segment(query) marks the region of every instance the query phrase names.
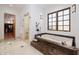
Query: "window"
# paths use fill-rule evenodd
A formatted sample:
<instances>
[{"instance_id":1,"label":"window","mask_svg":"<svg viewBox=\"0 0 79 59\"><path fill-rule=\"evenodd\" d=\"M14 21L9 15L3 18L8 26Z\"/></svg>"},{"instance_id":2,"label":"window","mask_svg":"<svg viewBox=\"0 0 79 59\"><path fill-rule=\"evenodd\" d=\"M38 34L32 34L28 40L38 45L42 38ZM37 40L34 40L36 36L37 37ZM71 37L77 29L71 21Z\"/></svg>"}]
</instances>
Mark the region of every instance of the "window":
<instances>
[{"instance_id":1,"label":"window","mask_svg":"<svg viewBox=\"0 0 79 59\"><path fill-rule=\"evenodd\" d=\"M48 14L48 30L63 31L70 31L70 8L65 8L67 9L64 9L51 13Z\"/></svg>"}]
</instances>

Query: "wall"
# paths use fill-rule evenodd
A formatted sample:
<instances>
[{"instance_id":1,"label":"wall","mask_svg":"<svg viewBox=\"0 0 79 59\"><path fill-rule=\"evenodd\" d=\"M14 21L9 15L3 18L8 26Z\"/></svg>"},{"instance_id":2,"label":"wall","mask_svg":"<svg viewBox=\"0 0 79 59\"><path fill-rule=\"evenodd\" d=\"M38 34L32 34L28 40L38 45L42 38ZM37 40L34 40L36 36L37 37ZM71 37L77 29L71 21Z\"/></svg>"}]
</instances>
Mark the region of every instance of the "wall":
<instances>
[{"instance_id":1,"label":"wall","mask_svg":"<svg viewBox=\"0 0 79 59\"><path fill-rule=\"evenodd\" d=\"M40 15L44 13L43 8L40 7L40 5L30 5L31 10L30 14L31 12L31 17L30 21L31 25L30 23L31 36L32 38L30 39L33 39L35 34L39 33L44 32L44 22L43 24L44 20L42 19L40 19ZM36 31L36 22L37 22L41 23L39 25L40 28L41 26L41 31L39 32Z\"/></svg>"},{"instance_id":2,"label":"wall","mask_svg":"<svg viewBox=\"0 0 79 59\"><path fill-rule=\"evenodd\" d=\"M78 44L79 40L79 35L78 37L79 33L79 30L78 32L79 28L78 29L79 25L78 27L79 23L78 25L79 19L78 21L79 17L78 19L79 15L78 17L79 13L78 10L79 12L79 5L77 5L77 12L76 13L72 13L72 5L68 4L66 5L51 5L48 7L46 7L45 11L44 9L45 13L45 17L44 15L45 19L44 18L45 22L46 26L45 25L46 32L51 33L60 34L64 35L75 36L76 38L76 47L79 48L79 42ZM47 14L52 12L66 8L68 7L71 7L71 31L69 32L57 31L51 31L47 30ZM76 14L77 14L77 15L76 16Z\"/></svg>"},{"instance_id":3,"label":"wall","mask_svg":"<svg viewBox=\"0 0 79 59\"><path fill-rule=\"evenodd\" d=\"M10 7L6 7L0 6L0 40L4 40L4 13L8 13L16 15L16 38L20 37L21 27L20 28L21 21L19 12L15 10Z\"/></svg>"},{"instance_id":4,"label":"wall","mask_svg":"<svg viewBox=\"0 0 79 59\"><path fill-rule=\"evenodd\" d=\"M78 25L79 19L78 21L79 17L78 14L79 16L79 11L78 13L79 9L79 5L78 4L76 9L78 10L76 10L77 12L72 14L72 13L71 11L71 30L70 32L55 31L51 31L47 30L47 14L61 9L69 7L71 7L73 6L69 4L66 5L62 4L64 5L59 5L55 4L57 5L51 4L53 5L49 4L51 5L39 5L35 4L37 5L33 4L29 4L31 5L26 5L26 6L23 10L19 11L14 10L14 9L2 7L0 5L0 39L4 39L4 30L3 32L4 28L4 13L9 13L17 15L16 16L16 38L20 37L24 38L22 37L23 33L23 21L24 13L25 15L28 11L29 13L29 17L30 15L29 22L29 36L30 40L34 39L34 35L38 33L38 32L36 32L36 27L35 26L36 24L34 23L39 22L40 23L41 31L39 33L42 32L46 32L58 34L67 35L75 36L76 38L76 44L79 49L79 42L78 44L79 40L79 33L78 35L79 31L79 27L78 29L79 25L78 27L79 23ZM40 20L40 16L42 14L43 18L44 19ZM71 10L72 11L72 7L71 9Z\"/></svg>"},{"instance_id":5,"label":"wall","mask_svg":"<svg viewBox=\"0 0 79 59\"><path fill-rule=\"evenodd\" d=\"M76 34L76 41L78 49L79 47L79 4L77 4L76 7L76 19L74 20L75 22L74 26L75 24L75 28L76 32L75 30Z\"/></svg>"},{"instance_id":6,"label":"wall","mask_svg":"<svg viewBox=\"0 0 79 59\"><path fill-rule=\"evenodd\" d=\"M39 27L41 27L41 31L39 33L42 32L46 31L44 30L45 28L44 27L44 23L43 25L44 21L42 18L40 21L40 14L43 14L44 13L43 8L40 7L40 5L30 4L31 5L26 5L26 7L21 14L23 15L21 15L22 17L23 18L25 14L29 13L29 37L31 42L33 38L34 40L34 35L38 33L37 30L36 32L36 22L39 22L40 23Z\"/></svg>"},{"instance_id":7,"label":"wall","mask_svg":"<svg viewBox=\"0 0 79 59\"><path fill-rule=\"evenodd\" d=\"M47 32L52 33L65 35L74 36L76 37L76 43L77 47L79 47L79 43L77 42L79 42L78 37L79 39L78 34L79 36L77 27L78 25L78 20L76 20L76 13L73 13L73 15L71 11L71 15L71 31L69 32L55 31L51 31L47 30L47 14L55 11L63 9L69 7L71 7L71 10L72 12L72 5L68 4L63 5L65 4L61 5L56 4L54 5L55 4L49 5L45 4L47 5L37 5L39 4L36 5L32 4L34 5L30 4L32 5L28 5L25 10L25 13L29 12L30 16L29 22L30 20L29 25L30 23L29 27L29 31L30 35L29 33L30 40L34 39L34 35L38 33L37 31L36 33L36 29L35 24L37 22L41 23L40 24L42 34L43 32ZM40 20L40 14L42 14L43 18L44 19ZM77 6L77 8L78 8L78 7ZM23 14L24 14L24 13L23 12Z\"/></svg>"}]
</instances>

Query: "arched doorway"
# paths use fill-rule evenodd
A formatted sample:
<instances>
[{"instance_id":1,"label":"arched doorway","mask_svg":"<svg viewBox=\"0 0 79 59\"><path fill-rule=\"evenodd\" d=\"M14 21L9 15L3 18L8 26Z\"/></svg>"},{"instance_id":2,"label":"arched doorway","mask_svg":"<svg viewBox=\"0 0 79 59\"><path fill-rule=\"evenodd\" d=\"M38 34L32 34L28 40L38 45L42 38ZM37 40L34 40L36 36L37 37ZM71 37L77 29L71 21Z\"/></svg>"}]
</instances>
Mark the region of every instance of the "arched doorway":
<instances>
[{"instance_id":1,"label":"arched doorway","mask_svg":"<svg viewBox=\"0 0 79 59\"><path fill-rule=\"evenodd\" d=\"M29 39L29 13L28 13L24 15L24 39L27 40Z\"/></svg>"}]
</instances>

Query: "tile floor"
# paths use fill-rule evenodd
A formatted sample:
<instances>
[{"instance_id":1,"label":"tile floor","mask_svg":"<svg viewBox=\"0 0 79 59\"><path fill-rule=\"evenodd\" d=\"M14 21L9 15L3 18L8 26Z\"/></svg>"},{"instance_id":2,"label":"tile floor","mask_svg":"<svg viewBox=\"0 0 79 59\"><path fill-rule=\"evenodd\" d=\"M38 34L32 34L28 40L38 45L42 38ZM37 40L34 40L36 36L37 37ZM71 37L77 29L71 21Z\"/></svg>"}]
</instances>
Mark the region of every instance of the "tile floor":
<instances>
[{"instance_id":1,"label":"tile floor","mask_svg":"<svg viewBox=\"0 0 79 59\"><path fill-rule=\"evenodd\" d=\"M28 40L24 41L25 40L10 40L6 41L0 42L0 55L43 55L43 54L31 46L28 42Z\"/></svg>"}]
</instances>

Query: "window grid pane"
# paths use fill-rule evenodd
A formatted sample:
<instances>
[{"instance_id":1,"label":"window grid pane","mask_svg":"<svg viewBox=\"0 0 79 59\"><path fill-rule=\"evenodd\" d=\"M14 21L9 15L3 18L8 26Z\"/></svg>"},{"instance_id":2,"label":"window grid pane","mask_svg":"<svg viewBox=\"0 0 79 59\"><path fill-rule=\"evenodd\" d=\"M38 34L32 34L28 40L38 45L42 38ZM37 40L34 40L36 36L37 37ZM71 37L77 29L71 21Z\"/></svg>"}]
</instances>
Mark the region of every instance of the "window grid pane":
<instances>
[{"instance_id":1,"label":"window grid pane","mask_svg":"<svg viewBox=\"0 0 79 59\"><path fill-rule=\"evenodd\" d=\"M50 25L49 27L50 31L52 29L52 25Z\"/></svg>"},{"instance_id":2,"label":"window grid pane","mask_svg":"<svg viewBox=\"0 0 79 59\"><path fill-rule=\"evenodd\" d=\"M58 30L63 30L63 26L58 26Z\"/></svg>"},{"instance_id":3,"label":"window grid pane","mask_svg":"<svg viewBox=\"0 0 79 59\"><path fill-rule=\"evenodd\" d=\"M63 20L63 16L59 16L61 17L58 17L58 21Z\"/></svg>"},{"instance_id":4,"label":"window grid pane","mask_svg":"<svg viewBox=\"0 0 79 59\"><path fill-rule=\"evenodd\" d=\"M49 22L49 26L53 24L52 22Z\"/></svg>"},{"instance_id":5,"label":"window grid pane","mask_svg":"<svg viewBox=\"0 0 79 59\"><path fill-rule=\"evenodd\" d=\"M64 15L69 14L69 9L65 10L64 11Z\"/></svg>"},{"instance_id":6,"label":"window grid pane","mask_svg":"<svg viewBox=\"0 0 79 59\"><path fill-rule=\"evenodd\" d=\"M56 26L56 22L52 22L54 23L52 24Z\"/></svg>"},{"instance_id":7,"label":"window grid pane","mask_svg":"<svg viewBox=\"0 0 79 59\"><path fill-rule=\"evenodd\" d=\"M68 13L70 13L70 9L63 9L63 10L53 13L52 12L49 16L49 22L50 24L49 25L50 29L55 30L68 31L70 31L70 20L69 22L70 18L70 14Z\"/></svg>"},{"instance_id":8,"label":"window grid pane","mask_svg":"<svg viewBox=\"0 0 79 59\"><path fill-rule=\"evenodd\" d=\"M58 16L62 16L63 15L63 11L59 11L61 12L58 12Z\"/></svg>"},{"instance_id":9,"label":"window grid pane","mask_svg":"<svg viewBox=\"0 0 79 59\"><path fill-rule=\"evenodd\" d=\"M63 21L58 21L58 25L63 25Z\"/></svg>"},{"instance_id":10,"label":"window grid pane","mask_svg":"<svg viewBox=\"0 0 79 59\"><path fill-rule=\"evenodd\" d=\"M49 18L52 18L52 15L50 13Z\"/></svg>"},{"instance_id":11,"label":"window grid pane","mask_svg":"<svg viewBox=\"0 0 79 59\"><path fill-rule=\"evenodd\" d=\"M64 26L64 30L69 30L69 26Z\"/></svg>"},{"instance_id":12,"label":"window grid pane","mask_svg":"<svg viewBox=\"0 0 79 59\"><path fill-rule=\"evenodd\" d=\"M52 19L54 20L52 21L56 21L56 17Z\"/></svg>"},{"instance_id":13,"label":"window grid pane","mask_svg":"<svg viewBox=\"0 0 79 59\"><path fill-rule=\"evenodd\" d=\"M69 21L64 21L64 25L68 25L69 27Z\"/></svg>"},{"instance_id":14,"label":"window grid pane","mask_svg":"<svg viewBox=\"0 0 79 59\"><path fill-rule=\"evenodd\" d=\"M54 24L53 29L54 30L56 30L56 26Z\"/></svg>"},{"instance_id":15,"label":"window grid pane","mask_svg":"<svg viewBox=\"0 0 79 59\"><path fill-rule=\"evenodd\" d=\"M52 21L51 17L50 19L49 17L49 21Z\"/></svg>"},{"instance_id":16,"label":"window grid pane","mask_svg":"<svg viewBox=\"0 0 79 59\"><path fill-rule=\"evenodd\" d=\"M65 20L69 19L69 15L65 15L64 17L64 21Z\"/></svg>"},{"instance_id":17,"label":"window grid pane","mask_svg":"<svg viewBox=\"0 0 79 59\"><path fill-rule=\"evenodd\" d=\"M51 14L54 16L52 17L56 17L56 13Z\"/></svg>"}]
</instances>

